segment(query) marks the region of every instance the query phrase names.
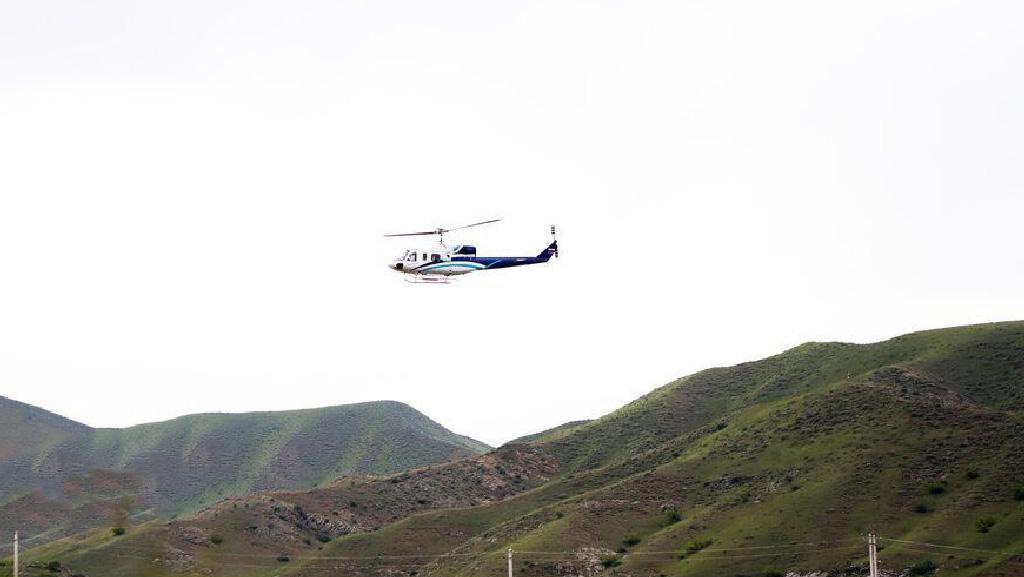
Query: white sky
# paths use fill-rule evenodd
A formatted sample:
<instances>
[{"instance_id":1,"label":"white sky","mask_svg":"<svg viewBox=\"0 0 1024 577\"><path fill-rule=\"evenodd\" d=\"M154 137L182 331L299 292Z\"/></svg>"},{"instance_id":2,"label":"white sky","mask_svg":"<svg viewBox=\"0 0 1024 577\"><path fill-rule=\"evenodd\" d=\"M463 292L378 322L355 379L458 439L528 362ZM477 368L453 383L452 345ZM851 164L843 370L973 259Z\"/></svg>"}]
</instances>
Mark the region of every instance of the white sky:
<instances>
[{"instance_id":1,"label":"white sky","mask_svg":"<svg viewBox=\"0 0 1024 577\"><path fill-rule=\"evenodd\" d=\"M1020 318L1024 299L1024 105L1024 5L1017 1L585 1L66 1L0 2L0 393L97 426L121 426L194 412L300 408L378 399L405 400L455 431L495 444L573 419L597 417L673 378L702 368L763 357L808 340L872 341L917 329ZM506 220L450 239L478 244L481 254L536 254L548 243L547 225L558 223L562 258L548 266L474 274L449 287L409 285L384 264L411 243L380 235L495 218Z\"/></svg>"}]
</instances>

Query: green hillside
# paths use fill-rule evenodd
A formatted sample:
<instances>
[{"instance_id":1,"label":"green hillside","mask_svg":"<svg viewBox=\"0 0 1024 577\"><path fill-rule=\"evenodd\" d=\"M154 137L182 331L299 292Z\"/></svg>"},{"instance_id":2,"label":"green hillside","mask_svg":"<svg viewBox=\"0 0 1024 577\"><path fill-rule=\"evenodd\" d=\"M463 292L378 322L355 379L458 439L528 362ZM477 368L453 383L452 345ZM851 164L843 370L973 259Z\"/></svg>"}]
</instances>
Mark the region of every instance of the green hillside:
<instances>
[{"instance_id":1,"label":"green hillside","mask_svg":"<svg viewBox=\"0 0 1024 577\"><path fill-rule=\"evenodd\" d=\"M513 571L521 577L566 575L680 577L772 577L789 572L866 575L866 547L860 539L869 531L881 535L880 565L890 575L929 576L1024 575L1024 321L920 332L873 344L809 343L760 361L703 371L675 381L599 420L569 426L465 461L376 480L345 478L309 492L272 494L224 502L194 518L134 529L120 538L99 530L28 552L36 564L57 561L90 577L197 575L296 576L485 577L506 575L506 548L514 548Z\"/></svg>"},{"instance_id":2,"label":"green hillside","mask_svg":"<svg viewBox=\"0 0 1024 577\"><path fill-rule=\"evenodd\" d=\"M20 529L27 538L41 541L83 528L159 518L169 518L193 512L229 496L269 490L306 489L347 474L381 475L480 454L488 449L485 445L452 433L409 406L394 402L375 402L307 410L237 414L200 414L122 429L93 429L31 406L0 397L0 535Z\"/></svg>"}]
</instances>

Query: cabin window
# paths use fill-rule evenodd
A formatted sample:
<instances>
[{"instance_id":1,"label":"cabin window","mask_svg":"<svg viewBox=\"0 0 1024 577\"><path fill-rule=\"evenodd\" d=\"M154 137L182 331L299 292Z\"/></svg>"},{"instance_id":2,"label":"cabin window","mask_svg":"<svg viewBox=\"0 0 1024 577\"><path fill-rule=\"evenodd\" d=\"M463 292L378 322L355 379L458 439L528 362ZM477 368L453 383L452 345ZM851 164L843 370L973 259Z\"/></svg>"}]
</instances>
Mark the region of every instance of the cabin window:
<instances>
[{"instance_id":1,"label":"cabin window","mask_svg":"<svg viewBox=\"0 0 1024 577\"><path fill-rule=\"evenodd\" d=\"M417 258L417 253L413 252L415 251L410 251L409 255L406 260L410 262L416 262Z\"/></svg>"},{"instance_id":2,"label":"cabin window","mask_svg":"<svg viewBox=\"0 0 1024 577\"><path fill-rule=\"evenodd\" d=\"M437 263L436 262L441 262L441 258L440 254L431 254L430 258L431 262Z\"/></svg>"},{"instance_id":3,"label":"cabin window","mask_svg":"<svg viewBox=\"0 0 1024 577\"><path fill-rule=\"evenodd\" d=\"M423 253L422 255L422 259L424 263L425 262L428 260L427 255L427 253Z\"/></svg>"}]
</instances>

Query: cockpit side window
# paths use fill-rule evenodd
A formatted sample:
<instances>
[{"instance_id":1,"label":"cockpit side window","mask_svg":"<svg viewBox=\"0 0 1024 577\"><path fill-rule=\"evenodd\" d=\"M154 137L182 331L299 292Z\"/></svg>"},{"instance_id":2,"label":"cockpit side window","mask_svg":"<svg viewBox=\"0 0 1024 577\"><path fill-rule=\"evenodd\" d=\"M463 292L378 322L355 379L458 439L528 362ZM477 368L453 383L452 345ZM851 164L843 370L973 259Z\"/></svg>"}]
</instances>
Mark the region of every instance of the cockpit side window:
<instances>
[{"instance_id":1,"label":"cockpit side window","mask_svg":"<svg viewBox=\"0 0 1024 577\"><path fill-rule=\"evenodd\" d=\"M417 258L417 253L414 251L409 251L409 253L406 259L406 261L411 262L416 262Z\"/></svg>"}]
</instances>

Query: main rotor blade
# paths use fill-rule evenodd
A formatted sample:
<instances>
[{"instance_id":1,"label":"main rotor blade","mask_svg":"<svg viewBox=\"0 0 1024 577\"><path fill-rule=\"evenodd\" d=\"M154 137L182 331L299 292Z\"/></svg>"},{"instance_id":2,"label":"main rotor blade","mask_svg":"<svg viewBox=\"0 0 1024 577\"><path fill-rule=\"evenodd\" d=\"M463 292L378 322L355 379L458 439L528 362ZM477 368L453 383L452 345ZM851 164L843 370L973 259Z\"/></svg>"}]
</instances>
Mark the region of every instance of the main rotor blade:
<instances>
[{"instance_id":1,"label":"main rotor blade","mask_svg":"<svg viewBox=\"0 0 1024 577\"><path fill-rule=\"evenodd\" d=\"M407 233L393 234L383 235L386 237L421 236L430 235L441 235L445 233L453 231L491 223L499 222L502 219L494 219L470 224L463 226L450 229L440 228L430 231L426 231Z\"/></svg>"},{"instance_id":2,"label":"main rotor blade","mask_svg":"<svg viewBox=\"0 0 1024 577\"><path fill-rule=\"evenodd\" d=\"M439 232L435 230L436 231L428 231L408 233L392 234L383 235L386 237L395 237L412 236L435 235L439 234Z\"/></svg>"},{"instance_id":3,"label":"main rotor blade","mask_svg":"<svg viewBox=\"0 0 1024 577\"><path fill-rule=\"evenodd\" d=\"M470 224L463 226L450 229L446 229L445 232L451 232L449 231L459 230L472 227L491 223L500 222L502 219L495 219L489 220Z\"/></svg>"}]
</instances>

